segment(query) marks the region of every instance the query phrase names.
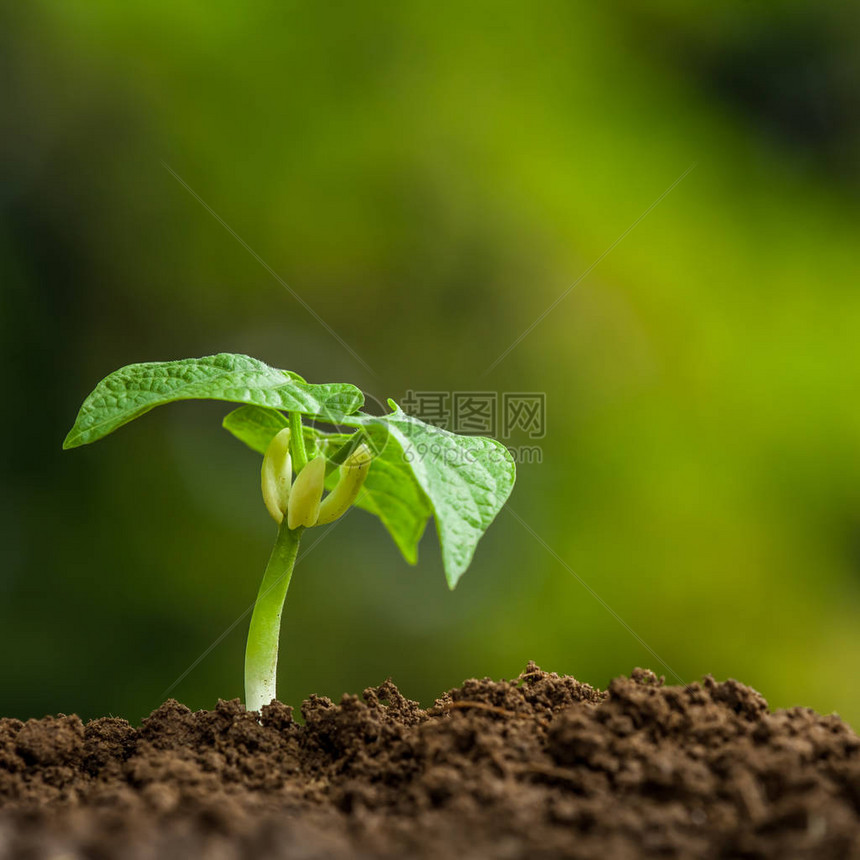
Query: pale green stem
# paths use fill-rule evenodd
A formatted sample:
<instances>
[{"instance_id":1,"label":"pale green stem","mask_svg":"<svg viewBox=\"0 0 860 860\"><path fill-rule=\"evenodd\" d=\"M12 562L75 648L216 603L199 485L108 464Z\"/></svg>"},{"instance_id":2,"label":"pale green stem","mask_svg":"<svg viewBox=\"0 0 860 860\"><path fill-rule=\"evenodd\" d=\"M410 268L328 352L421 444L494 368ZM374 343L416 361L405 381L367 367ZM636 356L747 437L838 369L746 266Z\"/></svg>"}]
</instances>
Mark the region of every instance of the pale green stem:
<instances>
[{"instance_id":1,"label":"pale green stem","mask_svg":"<svg viewBox=\"0 0 860 860\"><path fill-rule=\"evenodd\" d=\"M278 531L277 539L268 562L253 611L246 645L245 664L245 693L247 709L257 711L276 698L276 678L281 615L297 555L302 528L290 530L285 515Z\"/></svg>"},{"instance_id":2,"label":"pale green stem","mask_svg":"<svg viewBox=\"0 0 860 860\"><path fill-rule=\"evenodd\" d=\"M300 473L308 462L303 432L302 417L300 412L289 412L289 418L291 433L291 442L292 464L296 474Z\"/></svg>"}]
</instances>

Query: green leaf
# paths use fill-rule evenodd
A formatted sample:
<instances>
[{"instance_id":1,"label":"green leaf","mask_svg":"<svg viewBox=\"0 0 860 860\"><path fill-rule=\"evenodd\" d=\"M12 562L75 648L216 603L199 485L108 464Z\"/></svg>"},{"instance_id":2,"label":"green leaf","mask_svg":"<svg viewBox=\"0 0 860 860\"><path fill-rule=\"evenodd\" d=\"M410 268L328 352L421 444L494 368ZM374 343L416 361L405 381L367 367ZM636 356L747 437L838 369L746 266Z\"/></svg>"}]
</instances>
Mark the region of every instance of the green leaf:
<instances>
[{"instance_id":1,"label":"green leaf","mask_svg":"<svg viewBox=\"0 0 860 860\"><path fill-rule=\"evenodd\" d=\"M385 432L385 444L379 446L378 439L371 438L371 446L378 452L371 463L362 491L355 505L379 517L406 560L411 564L417 563L417 548L426 527L427 521L433 512L428 500L415 478L410 464L404 459L402 450L396 440L392 438Z\"/></svg>"},{"instance_id":2,"label":"green leaf","mask_svg":"<svg viewBox=\"0 0 860 860\"><path fill-rule=\"evenodd\" d=\"M382 426L371 429L371 445L380 450L379 455L375 457L355 505L379 518L408 562L415 565L417 558L417 547L432 511L397 443L390 441L386 430ZM289 424L287 418L275 410L252 406L242 406L227 415L222 424L226 429L254 450L264 455L274 435ZM323 432L320 428L304 426L306 444L310 457L320 453L330 456L350 438L348 434ZM331 490L339 477L335 470L327 480L327 488Z\"/></svg>"},{"instance_id":3,"label":"green leaf","mask_svg":"<svg viewBox=\"0 0 860 860\"><path fill-rule=\"evenodd\" d=\"M168 362L154 362L130 365L116 371L101 381L83 403L74 425L62 447L69 449L94 442L159 405L185 399L211 399L258 405L281 410L299 412L314 418L336 422L362 405L364 397L357 387L347 384L308 385L296 374L272 368L260 361L244 355L220 354L202 358Z\"/></svg>"},{"instance_id":4,"label":"green leaf","mask_svg":"<svg viewBox=\"0 0 860 860\"><path fill-rule=\"evenodd\" d=\"M271 441L280 430L289 426L289 419L281 412L269 408L247 405L238 408L232 411L223 419L222 426L237 438L258 453L265 455Z\"/></svg>"},{"instance_id":5,"label":"green leaf","mask_svg":"<svg viewBox=\"0 0 860 860\"><path fill-rule=\"evenodd\" d=\"M387 462L398 461L411 472L426 497L436 521L446 576L450 588L454 588L471 561L478 542L501 509L513 489L516 473L514 461L505 446L490 438L457 435L425 423L406 414L390 400L394 412L383 416L354 415L343 418L341 423L364 428L369 433L380 429L390 438L382 453ZM372 464L368 479L375 468Z\"/></svg>"}]
</instances>

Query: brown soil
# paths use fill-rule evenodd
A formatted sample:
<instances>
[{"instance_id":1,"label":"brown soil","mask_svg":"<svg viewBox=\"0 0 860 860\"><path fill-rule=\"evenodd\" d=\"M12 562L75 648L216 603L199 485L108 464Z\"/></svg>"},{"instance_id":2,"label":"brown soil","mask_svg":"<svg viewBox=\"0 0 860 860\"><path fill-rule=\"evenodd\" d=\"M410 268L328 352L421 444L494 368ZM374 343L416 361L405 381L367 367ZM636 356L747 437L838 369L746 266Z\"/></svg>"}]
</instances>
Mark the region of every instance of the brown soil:
<instances>
[{"instance_id":1,"label":"brown soil","mask_svg":"<svg viewBox=\"0 0 860 860\"><path fill-rule=\"evenodd\" d=\"M469 680L425 710L403 697L390 681L339 703L314 696L302 705L303 725L293 721L290 708L278 703L264 709L261 723L236 701L219 703L215 710L193 713L171 699L135 729L122 719L104 718L85 724L71 715L27 721L0 720L0 858L159 858L333 858L629 858L860 858L860 740L840 719L799 708L770 713L761 695L734 681L671 687L642 669L599 692L570 678L544 673L533 664L515 681Z\"/></svg>"}]
</instances>

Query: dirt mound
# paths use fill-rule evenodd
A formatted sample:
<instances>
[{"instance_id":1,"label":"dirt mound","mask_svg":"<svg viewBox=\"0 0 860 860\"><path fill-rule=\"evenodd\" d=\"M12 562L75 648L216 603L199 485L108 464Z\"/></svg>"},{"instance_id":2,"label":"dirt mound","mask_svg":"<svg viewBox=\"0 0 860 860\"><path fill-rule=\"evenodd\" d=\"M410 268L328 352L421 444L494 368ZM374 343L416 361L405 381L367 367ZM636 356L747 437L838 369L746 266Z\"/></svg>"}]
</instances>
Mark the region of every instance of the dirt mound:
<instances>
[{"instance_id":1,"label":"dirt mound","mask_svg":"<svg viewBox=\"0 0 860 860\"><path fill-rule=\"evenodd\" d=\"M195 714L171 699L135 729L121 719L103 718L84 725L76 717L62 716L28 721L0 720L0 858L224 858L252 856L290 859L414 857L503 858L655 857L726 858L860 858L860 740L840 719L799 708L770 713L761 695L734 681L667 688L653 673L638 670L600 692L571 678L548 674L532 664L514 681L469 680L426 709L404 698L390 681L336 704L316 696L303 704L304 725L293 720L291 709L277 702L263 710L261 721L234 700Z\"/></svg>"}]
</instances>

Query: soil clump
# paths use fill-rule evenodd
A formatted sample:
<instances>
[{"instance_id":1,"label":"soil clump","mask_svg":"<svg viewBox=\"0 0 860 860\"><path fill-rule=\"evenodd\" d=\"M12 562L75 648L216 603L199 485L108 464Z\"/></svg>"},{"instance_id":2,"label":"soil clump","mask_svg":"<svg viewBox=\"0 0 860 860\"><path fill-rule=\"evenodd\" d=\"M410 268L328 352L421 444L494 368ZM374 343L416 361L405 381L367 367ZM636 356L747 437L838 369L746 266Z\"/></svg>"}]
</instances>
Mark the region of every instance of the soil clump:
<instances>
[{"instance_id":1,"label":"soil clump","mask_svg":"<svg viewBox=\"0 0 860 860\"><path fill-rule=\"evenodd\" d=\"M469 680L425 709L404 697L390 681L337 703L313 696L302 705L303 722L295 721L290 707L274 702L257 717L236 701L220 701L214 710L194 713L171 699L135 728L120 718L102 718L84 724L74 715L31 720L0 719L0 859L130 860L251 857L290 860L372 860L397 857L520 860L559 858L860 858L860 740L841 719L800 708L771 712L760 694L734 680L668 687L651 672L636 669L630 678L616 678L604 692L532 665L511 681Z\"/></svg>"}]
</instances>

